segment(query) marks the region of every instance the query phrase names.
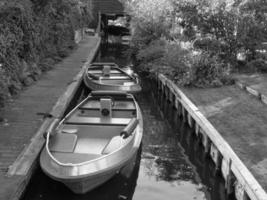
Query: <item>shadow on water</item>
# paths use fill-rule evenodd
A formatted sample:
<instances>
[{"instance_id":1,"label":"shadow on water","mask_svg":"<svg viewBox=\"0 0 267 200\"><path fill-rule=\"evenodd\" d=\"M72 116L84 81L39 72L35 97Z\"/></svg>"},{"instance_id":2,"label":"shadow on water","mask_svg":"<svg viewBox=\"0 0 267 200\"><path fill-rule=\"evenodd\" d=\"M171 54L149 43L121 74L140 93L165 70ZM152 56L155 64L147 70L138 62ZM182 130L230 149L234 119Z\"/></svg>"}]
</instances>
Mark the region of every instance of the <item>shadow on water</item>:
<instances>
[{"instance_id":1,"label":"shadow on water","mask_svg":"<svg viewBox=\"0 0 267 200\"><path fill-rule=\"evenodd\" d=\"M158 93L155 86L157 84L152 81L147 81L149 82L145 84L146 86L150 85L150 90L155 91L152 94L155 104L159 106L162 118L165 118L166 122L171 128L173 131L172 133L175 138L175 140L183 153L186 162L191 167L189 167L195 175L191 177L195 184L201 184L201 190L205 193L206 199L215 200L225 200L236 199L233 197L227 197L225 194L225 183L223 179L220 174L216 174L215 169L215 165L210 158L207 158L204 152L204 149L201 145L199 140L195 136L193 130L183 120L178 114L177 110L164 98L162 94ZM184 172L185 174L189 173L190 170ZM187 176L180 178L188 178ZM183 174L183 172L179 173Z\"/></svg>"},{"instance_id":2,"label":"shadow on water","mask_svg":"<svg viewBox=\"0 0 267 200\"><path fill-rule=\"evenodd\" d=\"M194 137L192 131L181 119L174 108L162 98L163 95L158 94L155 89L156 84L152 81L143 78L142 83L143 91L135 96L142 110L144 121L144 131L142 147L135 161L125 168L125 173L119 174L103 185L84 195L75 195L62 184L50 179L42 173L40 168L33 178L24 197L24 200L52 200L56 199L77 200L91 199L98 200L105 200L130 199L139 200L143 199L148 200L172 200L176 199L187 200L227 200L224 189L224 181L220 176L216 176L214 172L214 166L210 159L206 158L202 149L198 142ZM101 62L115 62L122 66L130 64L131 60L125 52L128 47L119 45L111 45L109 46L102 46L96 61Z\"/></svg>"}]
</instances>

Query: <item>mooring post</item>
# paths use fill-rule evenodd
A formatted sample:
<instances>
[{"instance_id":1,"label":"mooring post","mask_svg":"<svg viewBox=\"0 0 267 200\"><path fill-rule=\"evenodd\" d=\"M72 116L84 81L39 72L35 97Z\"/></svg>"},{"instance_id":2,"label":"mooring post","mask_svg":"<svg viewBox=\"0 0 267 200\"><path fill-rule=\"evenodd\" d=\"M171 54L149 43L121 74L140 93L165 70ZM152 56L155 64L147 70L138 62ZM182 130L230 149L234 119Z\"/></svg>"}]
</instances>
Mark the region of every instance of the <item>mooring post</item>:
<instances>
[{"instance_id":1,"label":"mooring post","mask_svg":"<svg viewBox=\"0 0 267 200\"><path fill-rule=\"evenodd\" d=\"M173 91L172 96L173 107L176 108L176 97Z\"/></svg>"},{"instance_id":2,"label":"mooring post","mask_svg":"<svg viewBox=\"0 0 267 200\"><path fill-rule=\"evenodd\" d=\"M158 78L158 76L156 76L156 86L158 91L160 91L160 82Z\"/></svg>"},{"instance_id":3,"label":"mooring post","mask_svg":"<svg viewBox=\"0 0 267 200\"><path fill-rule=\"evenodd\" d=\"M195 126L196 122L192 116L191 119L191 132L194 133L195 133Z\"/></svg>"},{"instance_id":4,"label":"mooring post","mask_svg":"<svg viewBox=\"0 0 267 200\"><path fill-rule=\"evenodd\" d=\"M167 94L166 94L167 96L167 100L170 104L171 102L171 97L170 99L171 95L171 89L167 86L166 85L167 89Z\"/></svg>"},{"instance_id":5,"label":"mooring post","mask_svg":"<svg viewBox=\"0 0 267 200\"><path fill-rule=\"evenodd\" d=\"M163 85L163 95L165 99L167 97L166 93L168 92L166 91L167 89L165 85Z\"/></svg>"},{"instance_id":6,"label":"mooring post","mask_svg":"<svg viewBox=\"0 0 267 200\"><path fill-rule=\"evenodd\" d=\"M179 102L175 95L174 96L174 106L176 110L178 110L179 104Z\"/></svg>"},{"instance_id":7,"label":"mooring post","mask_svg":"<svg viewBox=\"0 0 267 200\"><path fill-rule=\"evenodd\" d=\"M180 118L182 115L182 104L178 101L177 107L177 111Z\"/></svg>"},{"instance_id":8,"label":"mooring post","mask_svg":"<svg viewBox=\"0 0 267 200\"><path fill-rule=\"evenodd\" d=\"M195 135L198 136L200 131L200 127L195 121Z\"/></svg>"},{"instance_id":9,"label":"mooring post","mask_svg":"<svg viewBox=\"0 0 267 200\"><path fill-rule=\"evenodd\" d=\"M207 134L203 133L204 144L204 148L205 156L208 156L209 154L211 144L211 140L209 138Z\"/></svg>"},{"instance_id":10,"label":"mooring post","mask_svg":"<svg viewBox=\"0 0 267 200\"><path fill-rule=\"evenodd\" d=\"M233 193L234 189L234 182L235 180L233 172L231 170L232 161L230 158L228 165L228 172L227 177L225 183L226 192L227 196L231 195Z\"/></svg>"},{"instance_id":11,"label":"mooring post","mask_svg":"<svg viewBox=\"0 0 267 200\"><path fill-rule=\"evenodd\" d=\"M187 118L188 124L190 128L193 128L193 121L192 117L188 111L187 113Z\"/></svg>"},{"instance_id":12,"label":"mooring post","mask_svg":"<svg viewBox=\"0 0 267 200\"><path fill-rule=\"evenodd\" d=\"M185 123L187 120L186 117L187 119L186 110L184 106L183 105L182 108L182 115Z\"/></svg>"},{"instance_id":13,"label":"mooring post","mask_svg":"<svg viewBox=\"0 0 267 200\"><path fill-rule=\"evenodd\" d=\"M220 152L218 150L218 154L215 161L215 175L221 174L220 173L220 172L222 161L222 156Z\"/></svg>"}]
</instances>

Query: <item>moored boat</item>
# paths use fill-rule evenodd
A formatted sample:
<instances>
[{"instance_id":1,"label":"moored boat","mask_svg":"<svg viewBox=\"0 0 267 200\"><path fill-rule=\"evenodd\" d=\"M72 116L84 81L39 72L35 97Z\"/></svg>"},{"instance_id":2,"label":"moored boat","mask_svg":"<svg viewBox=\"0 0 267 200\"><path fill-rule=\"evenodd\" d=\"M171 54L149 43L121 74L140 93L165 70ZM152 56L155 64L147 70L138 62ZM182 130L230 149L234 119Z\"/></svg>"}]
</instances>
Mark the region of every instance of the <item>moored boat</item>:
<instances>
[{"instance_id":1,"label":"moored boat","mask_svg":"<svg viewBox=\"0 0 267 200\"><path fill-rule=\"evenodd\" d=\"M125 91L131 93L136 93L141 91L141 89L140 82L138 77L133 71L128 68L122 69L124 68L120 68L114 63L91 63L87 68L84 74L83 79L86 86L92 90L106 90Z\"/></svg>"},{"instance_id":2,"label":"moored boat","mask_svg":"<svg viewBox=\"0 0 267 200\"><path fill-rule=\"evenodd\" d=\"M136 154L141 143L143 131L143 122L141 112L139 107L133 96L124 92L110 91L93 91L90 95L61 120L54 120L48 129L46 136L46 144L41 153L40 160L40 165L43 171L51 178L63 183L74 192L83 194L93 189L102 184L111 178L117 173L119 173Z\"/></svg>"}]
</instances>

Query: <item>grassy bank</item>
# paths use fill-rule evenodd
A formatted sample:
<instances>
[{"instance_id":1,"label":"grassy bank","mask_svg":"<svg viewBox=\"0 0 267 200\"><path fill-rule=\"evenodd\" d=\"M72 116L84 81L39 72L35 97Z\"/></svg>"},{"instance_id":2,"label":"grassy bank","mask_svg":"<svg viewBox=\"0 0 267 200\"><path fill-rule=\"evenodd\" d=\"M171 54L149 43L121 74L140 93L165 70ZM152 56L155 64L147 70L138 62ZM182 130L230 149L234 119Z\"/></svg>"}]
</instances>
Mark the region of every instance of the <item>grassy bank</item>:
<instances>
[{"instance_id":1,"label":"grassy bank","mask_svg":"<svg viewBox=\"0 0 267 200\"><path fill-rule=\"evenodd\" d=\"M266 173L266 166L265 162L267 153L266 148L267 135L266 132L267 124L266 126L267 116L267 106L259 101L258 99L250 95L244 90L240 90L237 86L233 85L234 86L226 86L219 88L205 88L201 89L191 88L181 88L185 93L207 118L225 139L256 178L266 191L267 190Z\"/></svg>"}]
</instances>

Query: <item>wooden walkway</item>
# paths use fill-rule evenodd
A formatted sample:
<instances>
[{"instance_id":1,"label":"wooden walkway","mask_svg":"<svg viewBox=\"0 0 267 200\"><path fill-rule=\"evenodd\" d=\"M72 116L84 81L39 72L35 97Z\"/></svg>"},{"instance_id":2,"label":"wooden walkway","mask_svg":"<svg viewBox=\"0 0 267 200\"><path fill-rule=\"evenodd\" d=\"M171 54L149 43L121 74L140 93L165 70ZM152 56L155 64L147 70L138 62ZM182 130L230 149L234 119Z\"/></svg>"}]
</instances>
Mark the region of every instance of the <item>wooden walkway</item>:
<instances>
[{"instance_id":1,"label":"wooden walkway","mask_svg":"<svg viewBox=\"0 0 267 200\"><path fill-rule=\"evenodd\" d=\"M27 88L15 99L11 102L1 111L2 116L5 120L0 124L0 134L1 138L0 143L0 200L18 199L22 193L29 178L23 171L30 170L26 165L19 166L21 173L16 173L15 168L11 173L7 174L10 167L21 153L26 149L33 139L32 139L40 127L43 122L42 117L35 114L39 112L50 112L58 99L72 82L74 77L81 69L85 62L93 58L100 40L98 37L90 36L86 36L86 38L81 42L76 50L68 57L58 64L50 71L42 75L42 77L33 85ZM42 142L39 141L38 147L39 149ZM56 114L61 113L58 109ZM94 54L90 53L94 50ZM30 161L35 163L35 160Z\"/></svg>"}]
</instances>

